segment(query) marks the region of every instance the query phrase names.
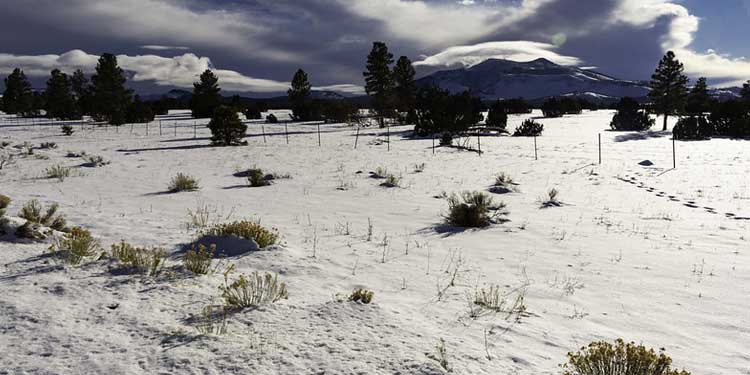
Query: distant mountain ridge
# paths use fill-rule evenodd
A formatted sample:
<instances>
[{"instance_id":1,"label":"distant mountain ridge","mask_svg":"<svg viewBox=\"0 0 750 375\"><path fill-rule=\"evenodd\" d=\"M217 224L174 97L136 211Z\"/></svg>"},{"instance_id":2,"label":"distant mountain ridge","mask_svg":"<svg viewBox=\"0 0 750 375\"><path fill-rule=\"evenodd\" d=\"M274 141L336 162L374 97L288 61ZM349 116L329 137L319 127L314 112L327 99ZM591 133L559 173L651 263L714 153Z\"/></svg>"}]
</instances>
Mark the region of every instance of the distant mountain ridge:
<instances>
[{"instance_id":1,"label":"distant mountain ridge","mask_svg":"<svg viewBox=\"0 0 750 375\"><path fill-rule=\"evenodd\" d=\"M433 85L455 93L468 90L485 100L516 98L521 97L528 100L546 97L569 95L576 93L588 93L593 96L598 95L617 98L626 96L635 97L647 96L649 90L647 82L622 80L591 70L559 65L546 59L540 58L529 62L521 62L499 59L490 59L471 67L451 70L439 71L422 78L417 81L422 86Z\"/></svg>"}]
</instances>

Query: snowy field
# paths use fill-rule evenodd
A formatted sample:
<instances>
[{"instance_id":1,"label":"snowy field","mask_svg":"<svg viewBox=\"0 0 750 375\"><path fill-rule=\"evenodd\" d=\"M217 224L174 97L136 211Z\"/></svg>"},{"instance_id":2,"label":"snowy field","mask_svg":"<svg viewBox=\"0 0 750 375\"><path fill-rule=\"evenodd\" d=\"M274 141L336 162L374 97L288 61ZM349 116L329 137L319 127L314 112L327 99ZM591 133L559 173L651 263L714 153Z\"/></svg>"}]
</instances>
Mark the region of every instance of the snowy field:
<instances>
[{"instance_id":1,"label":"snowy field","mask_svg":"<svg viewBox=\"0 0 750 375\"><path fill-rule=\"evenodd\" d=\"M535 161L533 138L482 137L483 154L439 147L433 155L432 141L406 138L412 127L391 127L389 152L384 130L364 128L354 149L356 129L343 125L321 125L321 148L316 125L289 124L289 145L282 124L250 123L246 147L211 148L206 128L198 126L194 137L193 120L180 121L176 136L172 120L164 120L160 137L158 122L134 127L79 129L70 137L61 136L59 126L26 125L2 121L0 142L57 142L58 148L17 159L0 171L0 192L13 198L7 214L15 216L25 201L57 202L70 224L88 228L106 247L123 239L137 245L154 245L176 252L196 237L185 225L188 211L209 206L219 222L255 217L281 233L281 246L224 260L237 266L234 274L273 270L288 284L289 299L229 315L226 335L199 335L194 325L204 306L221 304L218 287L224 283L223 268L212 275L153 278L109 272L106 262L92 261L79 267L66 266L45 255L50 243L0 242L0 374L395 374L441 374L435 346L443 338L449 367L457 374L559 374L566 353L596 340L623 339L666 350L676 366L700 374L750 374L750 149L748 142L723 139L676 144L676 169L672 170L672 143L670 133L615 133L607 130L612 111L597 111L556 119L539 119L545 126ZM441 225L448 205L442 195L468 190L486 191L499 172L509 173L519 184L519 192L491 196L507 204L509 222L477 230L455 230ZM511 301L523 294L526 311L520 314L488 313L471 318L468 300L476 290L498 284ZM255 166L292 177L254 189L232 173ZM164 195L170 179L180 171L200 179L200 191ZM374 290L374 302L368 305L337 301L335 295L359 287ZM401 187L385 188L368 174L379 167L401 176ZM81 159L65 157L69 150L102 156L112 164L96 168L83 167ZM58 164L73 168L72 176L62 181L44 178L44 169ZM559 190L563 207L540 208L540 198L551 188ZM512 116L508 127L513 130L526 116ZM598 165L598 133L602 140L602 165ZM424 171L417 174L414 166L424 163ZM176 255L168 265L181 264Z\"/></svg>"}]
</instances>

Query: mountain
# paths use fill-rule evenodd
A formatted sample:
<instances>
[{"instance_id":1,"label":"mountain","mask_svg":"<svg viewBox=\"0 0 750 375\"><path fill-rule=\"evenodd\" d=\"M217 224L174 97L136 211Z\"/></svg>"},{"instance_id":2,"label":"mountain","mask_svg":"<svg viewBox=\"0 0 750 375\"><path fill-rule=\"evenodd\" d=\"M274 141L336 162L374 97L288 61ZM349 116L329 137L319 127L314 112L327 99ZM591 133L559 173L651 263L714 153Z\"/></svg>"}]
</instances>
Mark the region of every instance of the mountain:
<instances>
[{"instance_id":1,"label":"mountain","mask_svg":"<svg viewBox=\"0 0 750 375\"><path fill-rule=\"evenodd\" d=\"M437 72L417 80L420 85L434 85L455 93L469 90L486 100L521 97L531 99L577 93L586 93L590 96L618 97L644 97L650 90L645 82L621 80L594 71L568 66L562 66L541 58L528 62L520 62L498 59L490 59L471 67Z\"/></svg>"}]
</instances>

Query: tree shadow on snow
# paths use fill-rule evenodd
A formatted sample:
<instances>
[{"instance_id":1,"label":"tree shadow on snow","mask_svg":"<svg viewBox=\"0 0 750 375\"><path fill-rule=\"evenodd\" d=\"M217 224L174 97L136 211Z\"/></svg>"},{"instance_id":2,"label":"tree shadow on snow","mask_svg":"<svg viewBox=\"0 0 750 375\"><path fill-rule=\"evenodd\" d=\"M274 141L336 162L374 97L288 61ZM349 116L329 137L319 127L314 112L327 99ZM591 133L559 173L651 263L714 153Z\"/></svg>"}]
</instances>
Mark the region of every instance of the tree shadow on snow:
<instances>
[{"instance_id":1,"label":"tree shadow on snow","mask_svg":"<svg viewBox=\"0 0 750 375\"><path fill-rule=\"evenodd\" d=\"M672 133L668 131L649 131L647 132L630 132L623 134L615 136L614 141L619 142L636 141L645 140L670 136Z\"/></svg>"}]
</instances>

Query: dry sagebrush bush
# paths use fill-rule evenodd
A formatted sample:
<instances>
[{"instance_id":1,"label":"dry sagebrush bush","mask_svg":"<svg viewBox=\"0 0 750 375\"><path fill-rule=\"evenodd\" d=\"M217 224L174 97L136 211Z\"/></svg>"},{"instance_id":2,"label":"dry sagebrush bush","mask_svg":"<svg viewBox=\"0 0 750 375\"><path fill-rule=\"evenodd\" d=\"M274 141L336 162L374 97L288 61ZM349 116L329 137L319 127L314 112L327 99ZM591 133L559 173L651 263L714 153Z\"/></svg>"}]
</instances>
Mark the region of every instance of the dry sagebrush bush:
<instances>
[{"instance_id":1,"label":"dry sagebrush bush","mask_svg":"<svg viewBox=\"0 0 750 375\"><path fill-rule=\"evenodd\" d=\"M99 241L92 237L91 233L86 229L79 227L74 227L70 232L59 238L50 247L50 251L61 255L65 262L72 265L78 265L86 258L95 256L101 249Z\"/></svg>"},{"instance_id":2,"label":"dry sagebrush bush","mask_svg":"<svg viewBox=\"0 0 750 375\"><path fill-rule=\"evenodd\" d=\"M347 300L351 302L359 302L364 304L368 304L373 300L374 294L372 291L360 288L354 290Z\"/></svg>"},{"instance_id":3,"label":"dry sagebrush bush","mask_svg":"<svg viewBox=\"0 0 750 375\"><path fill-rule=\"evenodd\" d=\"M495 178L495 180L489 190L494 193L499 194L514 192L518 192L518 184L513 180L511 176L505 173L499 173Z\"/></svg>"},{"instance_id":4,"label":"dry sagebrush bush","mask_svg":"<svg viewBox=\"0 0 750 375\"><path fill-rule=\"evenodd\" d=\"M274 179L272 175L267 175L259 168L252 168L248 170L248 182L251 187L258 187L267 186L271 184L270 180Z\"/></svg>"},{"instance_id":5,"label":"dry sagebrush bush","mask_svg":"<svg viewBox=\"0 0 750 375\"><path fill-rule=\"evenodd\" d=\"M45 172L46 177L51 179L56 177L59 181L63 181L66 178L70 176L71 172L70 168L59 165L55 165L46 169Z\"/></svg>"},{"instance_id":6,"label":"dry sagebrush bush","mask_svg":"<svg viewBox=\"0 0 750 375\"><path fill-rule=\"evenodd\" d=\"M492 199L488 194L481 192L464 192L459 196L454 194L447 199L449 208L445 220L447 224L459 227L485 227L496 222L503 221L502 217L508 213L505 209L505 203L501 202L497 204L493 203Z\"/></svg>"},{"instance_id":7,"label":"dry sagebrush bush","mask_svg":"<svg viewBox=\"0 0 750 375\"><path fill-rule=\"evenodd\" d=\"M59 206L57 203L52 203L42 215L43 208L37 199L32 199L23 206L18 216L25 219L29 222L38 224L60 231L67 231L64 215L58 215L57 213Z\"/></svg>"},{"instance_id":8,"label":"dry sagebrush bush","mask_svg":"<svg viewBox=\"0 0 750 375\"><path fill-rule=\"evenodd\" d=\"M168 192L175 193L185 191L195 191L201 188L199 186L198 180L191 176L183 173L179 173L174 177L173 177L168 186Z\"/></svg>"},{"instance_id":9,"label":"dry sagebrush bush","mask_svg":"<svg viewBox=\"0 0 750 375\"><path fill-rule=\"evenodd\" d=\"M273 303L288 298L288 294L285 283L278 281L278 274L267 273L263 276L257 272L253 272L250 276L242 275L230 284L225 274L225 284L219 287L221 295L227 306L238 308L256 307L264 304Z\"/></svg>"},{"instance_id":10,"label":"dry sagebrush bush","mask_svg":"<svg viewBox=\"0 0 750 375\"><path fill-rule=\"evenodd\" d=\"M257 243L259 248L264 248L274 244L278 241L279 237L278 231L274 228L269 230L260 225L260 221L254 221L244 220L234 222L214 225L203 232L204 235L224 236L228 236L232 235L247 240L253 240Z\"/></svg>"},{"instance_id":11,"label":"dry sagebrush bush","mask_svg":"<svg viewBox=\"0 0 750 375\"><path fill-rule=\"evenodd\" d=\"M563 375L691 375L685 370L679 371L671 368L672 359L661 352L657 354L653 349L647 349L642 345L637 345L632 342L626 344L622 339L617 339L614 345L604 341L591 343L586 347L582 347L577 353L568 353L568 363L561 365L564 370Z\"/></svg>"},{"instance_id":12,"label":"dry sagebrush bush","mask_svg":"<svg viewBox=\"0 0 750 375\"><path fill-rule=\"evenodd\" d=\"M11 201L11 198L7 196L0 194L0 217L4 216L6 211L5 210L9 205Z\"/></svg>"},{"instance_id":13,"label":"dry sagebrush bush","mask_svg":"<svg viewBox=\"0 0 750 375\"><path fill-rule=\"evenodd\" d=\"M541 204L541 208L558 207L563 205L559 198L559 191L553 187L552 189L548 190L547 195L544 197L540 198Z\"/></svg>"},{"instance_id":14,"label":"dry sagebrush bush","mask_svg":"<svg viewBox=\"0 0 750 375\"><path fill-rule=\"evenodd\" d=\"M211 268L212 260L216 250L216 245L211 244L209 248L201 244L196 252L195 246L186 253L183 259L183 264L186 269L194 274L201 275L208 274Z\"/></svg>"},{"instance_id":15,"label":"dry sagebrush bush","mask_svg":"<svg viewBox=\"0 0 750 375\"><path fill-rule=\"evenodd\" d=\"M136 247L122 240L120 243L111 245L111 257L119 262L123 268L129 269L139 273L143 273L152 276L157 276L163 268L167 254L165 250L160 248L146 248Z\"/></svg>"}]
</instances>

